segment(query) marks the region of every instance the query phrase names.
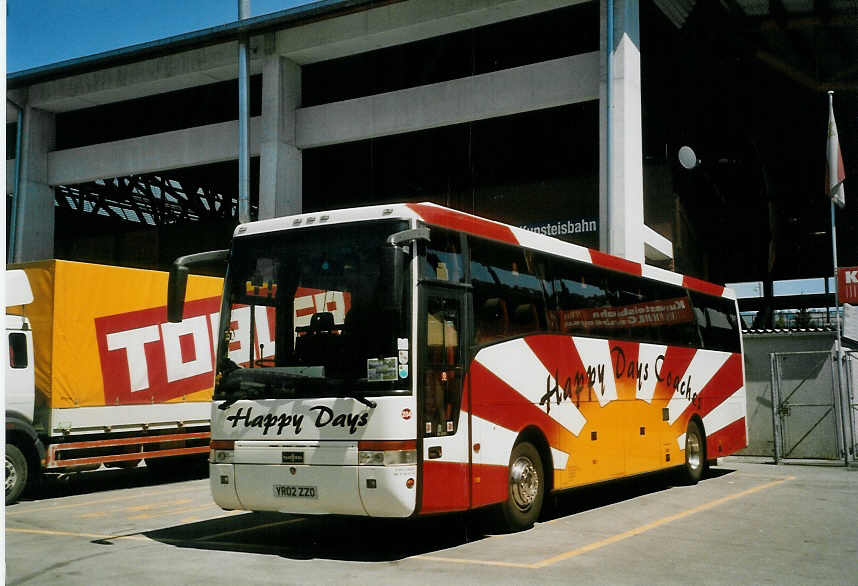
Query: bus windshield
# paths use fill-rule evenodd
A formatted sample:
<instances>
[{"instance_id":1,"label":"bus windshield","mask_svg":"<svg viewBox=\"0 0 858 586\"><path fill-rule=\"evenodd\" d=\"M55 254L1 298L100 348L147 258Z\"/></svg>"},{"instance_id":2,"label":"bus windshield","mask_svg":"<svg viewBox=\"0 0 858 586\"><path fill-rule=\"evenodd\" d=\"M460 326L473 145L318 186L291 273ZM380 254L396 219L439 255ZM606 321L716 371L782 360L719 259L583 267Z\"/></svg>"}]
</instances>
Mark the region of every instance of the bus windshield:
<instances>
[{"instance_id":1,"label":"bus windshield","mask_svg":"<svg viewBox=\"0 0 858 586\"><path fill-rule=\"evenodd\" d=\"M244 399L349 396L358 398L410 392L408 363L409 335L408 278L403 279L403 290L397 293L400 303L386 303L393 283L387 282L383 251L388 236L409 227L401 220L380 221L312 227L235 238L225 283L224 312L220 321L215 399L231 402Z\"/></svg>"}]
</instances>

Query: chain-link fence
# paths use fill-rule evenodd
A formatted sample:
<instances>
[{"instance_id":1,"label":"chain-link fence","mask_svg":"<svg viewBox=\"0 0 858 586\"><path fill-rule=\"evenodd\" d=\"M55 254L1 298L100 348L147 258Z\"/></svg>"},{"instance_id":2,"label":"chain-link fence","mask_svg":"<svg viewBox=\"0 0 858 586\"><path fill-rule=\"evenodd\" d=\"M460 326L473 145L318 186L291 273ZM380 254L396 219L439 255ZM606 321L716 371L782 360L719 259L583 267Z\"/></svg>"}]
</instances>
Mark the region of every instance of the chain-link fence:
<instances>
[{"instance_id":1,"label":"chain-link fence","mask_svg":"<svg viewBox=\"0 0 858 586\"><path fill-rule=\"evenodd\" d=\"M829 351L808 351L804 352L779 352L770 354L771 382L771 413L774 438L773 453L776 462L789 459L836 460L853 460L855 456L854 435L856 413L855 396L856 364L858 356L855 352L843 353L843 369L838 369L837 353ZM844 386L838 384L842 375Z\"/></svg>"}]
</instances>

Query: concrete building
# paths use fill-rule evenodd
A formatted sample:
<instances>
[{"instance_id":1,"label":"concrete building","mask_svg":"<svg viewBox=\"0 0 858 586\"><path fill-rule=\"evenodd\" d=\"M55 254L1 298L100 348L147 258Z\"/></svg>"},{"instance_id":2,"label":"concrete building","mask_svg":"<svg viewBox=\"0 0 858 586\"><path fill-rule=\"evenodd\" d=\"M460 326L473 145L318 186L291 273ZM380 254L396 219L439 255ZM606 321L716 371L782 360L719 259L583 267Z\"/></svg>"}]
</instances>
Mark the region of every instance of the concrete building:
<instances>
[{"instance_id":1,"label":"concrete building","mask_svg":"<svg viewBox=\"0 0 858 586\"><path fill-rule=\"evenodd\" d=\"M10 75L7 96L7 182L11 259L17 261L54 257L163 268L177 255L225 244L237 220L237 34L250 35L250 111L251 203L254 217L265 218L304 211L391 201L431 201L540 230L608 252L722 282L826 274L826 240L812 234L825 229L827 203L821 191L824 164L825 90L835 89L847 175L856 176L854 140L858 110L854 3L663 0L401 0L397 1L325 0L287 11ZM847 197L849 219L840 225L842 265L858 263L855 205ZM676 162L677 149L693 145L703 165L688 173Z\"/></svg>"}]
</instances>

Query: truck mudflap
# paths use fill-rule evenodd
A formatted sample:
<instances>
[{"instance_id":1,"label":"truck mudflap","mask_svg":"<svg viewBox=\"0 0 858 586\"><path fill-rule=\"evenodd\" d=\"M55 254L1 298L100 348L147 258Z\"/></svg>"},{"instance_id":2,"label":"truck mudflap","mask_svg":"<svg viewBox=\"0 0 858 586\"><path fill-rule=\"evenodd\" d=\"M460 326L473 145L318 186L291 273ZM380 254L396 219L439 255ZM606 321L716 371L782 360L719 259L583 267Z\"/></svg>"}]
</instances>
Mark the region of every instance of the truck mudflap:
<instances>
[{"instance_id":1,"label":"truck mudflap","mask_svg":"<svg viewBox=\"0 0 858 586\"><path fill-rule=\"evenodd\" d=\"M390 517L407 517L413 513L416 502L416 466L358 466L358 443L353 441L236 441L232 474L220 464L213 464L211 470L218 478L212 478L211 483L216 502L223 507L231 509L232 489L242 509L275 511L298 514L333 514ZM220 482L233 482L233 489Z\"/></svg>"}]
</instances>

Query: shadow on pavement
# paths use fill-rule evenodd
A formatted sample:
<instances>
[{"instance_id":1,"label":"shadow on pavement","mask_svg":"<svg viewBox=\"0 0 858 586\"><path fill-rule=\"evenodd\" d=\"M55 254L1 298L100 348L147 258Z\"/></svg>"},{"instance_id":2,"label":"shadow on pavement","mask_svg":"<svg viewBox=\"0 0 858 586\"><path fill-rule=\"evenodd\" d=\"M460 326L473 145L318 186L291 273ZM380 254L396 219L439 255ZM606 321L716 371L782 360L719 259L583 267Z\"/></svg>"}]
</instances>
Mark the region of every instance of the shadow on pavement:
<instances>
[{"instance_id":1,"label":"shadow on pavement","mask_svg":"<svg viewBox=\"0 0 858 586\"><path fill-rule=\"evenodd\" d=\"M28 491L20 500L22 502L93 493L103 491L161 485L176 482L208 478L208 466L206 458L195 458L171 465L151 468L143 464L133 468L101 468L96 470L58 474L48 474L43 477L38 487Z\"/></svg>"},{"instance_id":2,"label":"shadow on pavement","mask_svg":"<svg viewBox=\"0 0 858 586\"><path fill-rule=\"evenodd\" d=\"M400 520L328 516L302 516L274 513L237 513L233 515L144 533L147 537L160 542L186 548L275 555L291 559L322 559L346 561L389 562L423 554L434 553L484 539L496 531L491 509L469 513L441 515L424 518ZM647 494L670 489L675 486L674 475L660 473L573 490L557 496L545 517L551 519L569 516ZM730 469L712 468L702 481L732 473Z\"/></svg>"},{"instance_id":3,"label":"shadow on pavement","mask_svg":"<svg viewBox=\"0 0 858 586\"><path fill-rule=\"evenodd\" d=\"M551 520L572 515L649 494L669 489L677 485L676 474L672 471L663 471L644 475L601 483L571 490L557 495L543 512L543 520ZM701 481L705 483L708 479L716 478L734 472L731 468L709 467Z\"/></svg>"},{"instance_id":4,"label":"shadow on pavement","mask_svg":"<svg viewBox=\"0 0 858 586\"><path fill-rule=\"evenodd\" d=\"M274 555L296 560L319 559L347 561L388 562L459 546L466 543L483 539L485 535L473 534L469 515L455 514L412 520L373 519L329 516L307 517L274 513L246 513L218 519L190 524L144 533L149 538L178 547Z\"/></svg>"}]
</instances>

